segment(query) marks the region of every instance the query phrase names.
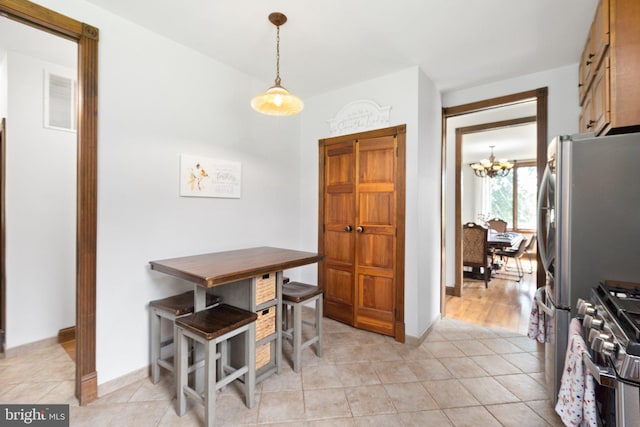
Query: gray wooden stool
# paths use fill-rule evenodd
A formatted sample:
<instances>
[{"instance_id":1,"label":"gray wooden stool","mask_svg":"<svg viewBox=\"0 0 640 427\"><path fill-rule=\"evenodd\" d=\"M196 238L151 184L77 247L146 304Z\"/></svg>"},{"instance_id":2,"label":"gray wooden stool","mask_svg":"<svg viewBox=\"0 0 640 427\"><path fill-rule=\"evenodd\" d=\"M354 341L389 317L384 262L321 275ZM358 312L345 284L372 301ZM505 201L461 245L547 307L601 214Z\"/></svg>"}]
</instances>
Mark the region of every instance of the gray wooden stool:
<instances>
[{"instance_id":1,"label":"gray wooden stool","mask_svg":"<svg viewBox=\"0 0 640 427\"><path fill-rule=\"evenodd\" d=\"M162 349L167 347L176 342L175 319L190 314L194 312L194 292L190 291L184 293L149 302L149 307L151 330L151 360L152 382L155 384L159 382L160 374L160 368L164 368L173 373L174 371L173 357L162 358ZM161 328L163 319L170 322L173 332L171 337L163 341L161 336L162 332ZM207 306L214 306L220 302L220 297L207 293ZM174 346L174 355L177 352Z\"/></svg>"},{"instance_id":2,"label":"gray wooden stool","mask_svg":"<svg viewBox=\"0 0 640 427\"><path fill-rule=\"evenodd\" d=\"M246 407L253 408L255 401L255 322L258 314L224 304L220 305L176 319L177 343L176 375L177 391L176 412L182 417L186 411L186 398L191 398L205 406L205 426L214 426L216 391L237 379L243 378ZM189 386L188 379L190 368L188 359L189 349L186 337L204 346L204 394ZM229 360L228 340L243 333L244 340L237 343L243 347L244 358L242 366L231 366ZM201 364L198 360L193 365Z\"/></svg>"},{"instance_id":3,"label":"gray wooden stool","mask_svg":"<svg viewBox=\"0 0 640 427\"><path fill-rule=\"evenodd\" d=\"M292 341L293 349L293 368L294 372L298 373L301 366L301 354L304 349L315 343L317 356L322 358L322 332L323 290L316 286L311 285L298 282L289 282L282 285L283 323L282 337ZM315 322L310 322L302 319L302 307L305 303L315 301ZM302 343L302 328L303 324L314 327L315 332L314 336ZM291 313L291 323L289 319Z\"/></svg>"}]
</instances>

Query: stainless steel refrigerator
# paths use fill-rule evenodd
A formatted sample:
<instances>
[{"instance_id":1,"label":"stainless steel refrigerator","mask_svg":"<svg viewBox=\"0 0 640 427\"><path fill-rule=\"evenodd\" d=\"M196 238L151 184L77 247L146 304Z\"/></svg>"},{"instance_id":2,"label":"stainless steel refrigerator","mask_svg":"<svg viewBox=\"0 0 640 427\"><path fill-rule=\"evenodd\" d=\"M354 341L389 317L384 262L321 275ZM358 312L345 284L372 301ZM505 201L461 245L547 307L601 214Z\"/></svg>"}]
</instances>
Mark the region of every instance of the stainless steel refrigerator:
<instances>
[{"instance_id":1,"label":"stainless steel refrigerator","mask_svg":"<svg viewBox=\"0 0 640 427\"><path fill-rule=\"evenodd\" d=\"M556 403L567 348L569 323L576 314L577 298L590 299L590 289L605 279L640 282L640 133L595 137L591 135L578 135L557 137L549 144L547 166L541 183L538 204L538 241L542 263L547 274L546 303L549 342L545 346L545 376L551 400Z\"/></svg>"}]
</instances>

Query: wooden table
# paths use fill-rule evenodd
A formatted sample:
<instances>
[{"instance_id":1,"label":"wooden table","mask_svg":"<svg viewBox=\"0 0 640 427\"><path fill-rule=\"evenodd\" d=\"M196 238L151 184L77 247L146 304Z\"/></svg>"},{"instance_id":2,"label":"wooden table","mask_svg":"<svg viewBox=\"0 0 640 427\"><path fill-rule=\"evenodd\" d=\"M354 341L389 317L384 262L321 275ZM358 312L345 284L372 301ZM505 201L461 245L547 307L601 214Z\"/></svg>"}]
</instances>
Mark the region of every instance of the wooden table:
<instances>
[{"instance_id":1,"label":"wooden table","mask_svg":"<svg viewBox=\"0 0 640 427\"><path fill-rule=\"evenodd\" d=\"M488 246L493 248L500 249L505 249L511 247L517 248L520 243L523 239L523 235L519 233L512 232L502 233L492 233L490 230L487 236L487 240Z\"/></svg>"},{"instance_id":2,"label":"wooden table","mask_svg":"<svg viewBox=\"0 0 640 427\"><path fill-rule=\"evenodd\" d=\"M315 253L270 247L253 248L202 254L154 261L150 261L151 269L194 283L195 311L205 309L207 289L216 287L215 294L221 296L224 303L255 312L261 313L275 307L275 333L258 340L256 347L267 344L274 347L271 343L275 343L274 354L270 354L271 360L256 376L257 383L275 372L280 373L281 369L282 349L281 321L282 317L281 305L283 270L319 262L323 257ZM256 284L262 277L275 273L275 298L262 302L256 299Z\"/></svg>"}]
</instances>

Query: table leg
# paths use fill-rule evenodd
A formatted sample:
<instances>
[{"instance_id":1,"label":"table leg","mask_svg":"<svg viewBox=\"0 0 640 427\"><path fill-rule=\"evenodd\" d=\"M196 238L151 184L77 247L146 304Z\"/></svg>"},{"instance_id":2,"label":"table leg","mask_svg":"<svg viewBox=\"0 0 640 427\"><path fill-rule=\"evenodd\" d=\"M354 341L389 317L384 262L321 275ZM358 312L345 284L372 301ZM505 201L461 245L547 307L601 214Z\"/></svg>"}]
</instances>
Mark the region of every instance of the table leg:
<instances>
[{"instance_id":1,"label":"table leg","mask_svg":"<svg viewBox=\"0 0 640 427\"><path fill-rule=\"evenodd\" d=\"M206 297L207 289L208 288L194 284L194 310L197 312L205 309L206 305Z\"/></svg>"},{"instance_id":2,"label":"table leg","mask_svg":"<svg viewBox=\"0 0 640 427\"><path fill-rule=\"evenodd\" d=\"M276 271L276 297L277 301L276 308L276 334L275 355L276 373L279 374L281 373L282 363L282 291L283 275L283 271Z\"/></svg>"},{"instance_id":3,"label":"table leg","mask_svg":"<svg viewBox=\"0 0 640 427\"><path fill-rule=\"evenodd\" d=\"M194 284L194 312L203 311L206 307L206 298L207 288ZM205 350L203 346L193 342L194 347L193 350L193 362L204 360L205 354ZM195 389L199 392L203 391L205 386L204 376L204 372L198 369L195 374Z\"/></svg>"}]
</instances>

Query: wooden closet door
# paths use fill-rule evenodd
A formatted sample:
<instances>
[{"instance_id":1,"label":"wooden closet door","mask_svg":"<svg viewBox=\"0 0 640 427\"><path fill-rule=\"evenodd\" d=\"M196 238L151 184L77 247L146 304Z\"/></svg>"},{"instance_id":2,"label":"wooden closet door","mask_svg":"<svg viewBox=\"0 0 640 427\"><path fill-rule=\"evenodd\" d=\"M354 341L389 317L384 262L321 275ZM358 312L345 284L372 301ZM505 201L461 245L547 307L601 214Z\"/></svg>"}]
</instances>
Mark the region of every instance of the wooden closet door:
<instances>
[{"instance_id":1,"label":"wooden closet door","mask_svg":"<svg viewBox=\"0 0 640 427\"><path fill-rule=\"evenodd\" d=\"M357 142L357 174L356 191L357 196L356 247L356 266L355 327L394 336L396 249L396 175L397 161L396 139L393 135L375 138L361 139Z\"/></svg>"},{"instance_id":2,"label":"wooden closet door","mask_svg":"<svg viewBox=\"0 0 640 427\"><path fill-rule=\"evenodd\" d=\"M355 166L355 141L350 141L342 143L326 146L324 152L324 186L323 190L324 208L323 216L325 221L323 235L324 257L320 274L320 283L324 284L324 315L354 325L354 318L355 244Z\"/></svg>"},{"instance_id":3,"label":"wooden closet door","mask_svg":"<svg viewBox=\"0 0 640 427\"><path fill-rule=\"evenodd\" d=\"M319 198L318 251L325 258L319 263L318 283L324 290L324 315L362 329L393 336L397 341L404 342L404 249L405 159L406 127L403 125L319 140Z\"/></svg>"}]
</instances>

